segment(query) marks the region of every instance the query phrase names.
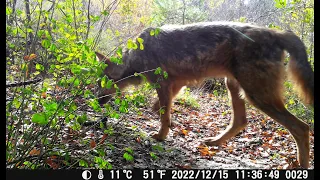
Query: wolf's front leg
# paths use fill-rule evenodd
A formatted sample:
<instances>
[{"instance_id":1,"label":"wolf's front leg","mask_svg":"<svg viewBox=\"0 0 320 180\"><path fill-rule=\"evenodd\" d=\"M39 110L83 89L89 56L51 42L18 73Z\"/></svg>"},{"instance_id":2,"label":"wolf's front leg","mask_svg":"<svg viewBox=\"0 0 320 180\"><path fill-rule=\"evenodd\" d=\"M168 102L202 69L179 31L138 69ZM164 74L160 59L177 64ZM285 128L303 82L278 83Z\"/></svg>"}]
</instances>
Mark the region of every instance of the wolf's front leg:
<instances>
[{"instance_id":1,"label":"wolf's front leg","mask_svg":"<svg viewBox=\"0 0 320 180\"><path fill-rule=\"evenodd\" d=\"M233 116L231 120L230 124L225 131L218 136L217 137L213 137L205 138L204 141L205 144L211 146L219 145L238 134L240 131L244 129L247 124L245 109L245 105L244 100L239 97L240 86L239 85L237 81L232 79L226 79L226 85L228 89L229 95L231 99L233 111Z\"/></svg>"},{"instance_id":2,"label":"wolf's front leg","mask_svg":"<svg viewBox=\"0 0 320 180\"><path fill-rule=\"evenodd\" d=\"M160 82L161 88L157 89L158 96L159 100L159 106L160 107L156 107L157 109L159 108L159 110L161 121L161 127L158 133L157 134L153 134L152 137L157 140L164 140L169 132L169 129L171 125L170 113L172 102L172 86L170 83L162 82L161 84Z\"/></svg>"}]
</instances>

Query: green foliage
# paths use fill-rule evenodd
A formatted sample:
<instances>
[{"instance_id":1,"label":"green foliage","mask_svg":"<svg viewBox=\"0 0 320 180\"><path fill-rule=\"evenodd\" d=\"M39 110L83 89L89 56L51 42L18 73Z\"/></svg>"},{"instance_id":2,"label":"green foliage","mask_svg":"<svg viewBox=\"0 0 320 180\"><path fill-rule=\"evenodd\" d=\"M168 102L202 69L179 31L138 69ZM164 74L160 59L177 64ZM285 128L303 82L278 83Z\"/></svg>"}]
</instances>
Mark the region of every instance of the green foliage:
<instances>
[{"instance_id":1,"label":"green foliage","mask_svg":"<svg viewBox=\"0 0 320 180\"><path fill-rule=\"evenodd\" d=\"M294 89L292 83L288 81L287 80L284 84L286 89L285 93L286 103L285 105L288 110L298 117L311 125L312 128L314 124L314 111L312 108L310 111L310 107L308 107L304 106Z\"/></svg>"},{"instance_id":2,"label":"green foliage","mask_svg":"<svg viewBox=\"0 0 320 180\"><path fill-rule=\"evenodd\" d=\"M240 17L239 22L245 23L246 21L247 23L247 18L245 17Z\"/></svg>"},{"instance_id":3,"label":"green foliage","mask_svg":"<svg viewBox=\"0 0 320 180\"><path fill-rule=\"evenodd\" d=\"M150 31L150 36L157 36L160 32L161 31L160 28L156 28L151 30Z\"/></svg>"},{"instance_id":4,"label":"green foliage","mask_svg":"<svg viewBox=\"0 0 320 180\"><path fill-rule=\"evenodd\" d=\"M199 103L198 103L196 98L190 93L190 88L187 88L185 89L183 94L178 94L177 98L176 98L178 103L183 105L187 107L191 107L195 109L199 109L200 107Z\"/></svg>"},{"instance_id":5,"label":"green foliage","mask_svg":"<svg viewBox=\"0 0 320 180\"><path fill-rule=\"evenodd\" d=\"M94 157L94 161L98 167L96 168L103 169L112 169L112 165L106 160L101 157L96 157L98 156Z\"/></svg>"},{"instance_id":6,"label":"green foliage","mask_svg":"<svg viewBox=\"0 0 320 180\"><path fill-rule=\"evenodd\" d=\"M137 49L137 47L138 47L136 43L131 40L133 39L129 39L127 43L127 48L130 49Z\"/></svg>"},{"instance_id":7,"label":"green foliage","mask_svg":"<svg viewBox=\"0 0 320 180\"><path fill-rule=\"evenodd\" d=\"M155 145L153 145L152 148L153 152L154 151L164 152L164 148L159 144Z\"/></svg>"},{"instance_id":8,"label":"green foliage","mask_svg":"<svg viewBox=\"0 0 320 180\"><path fill-rule=\"evenodd\" d=\"M158 156L153 152L148 153L150 154L151 158L155 160L158 159Z\"/></svg>"},{"instance_id":9,"label":"green foliage","mask_svg":"<svg viewBox=\"0 0 320 180\"><path fill-rule=\"evenodd\" d=\"M168 78L168 74L165 70L164 72L159 66L158 69L157 67L154 73L156 75L162 75L164 79L167 79Z\"/></svg>"},{"instance_id":10,"label":"green foliage","mask_svg":"<svg viewBox=\"0 0 320 180\"><path fill-rule=\"evenodd\" d=\"M314 67L314 56L313 52L314 46L314 42L313 38L314 34L314 1L310 0L300 1L302 0L296 0L288 2L284 0L274 0L275 2L275 6L280 9L283 10L283 16L279 18L284 25L284 26L289 27L296 34L301 38L305 45L307 49L308 57L310 59L308 59L312 66L313 69Z\"/></svg>"},{"instance_id":11,"label":"green foliage","mask_svg":"<svg viewBox=\"0 0 320 180\"><path fill-rule=\"evenodd\" d=\"M22 82L39 77L44 78L42 82L32 85L10 88L7 92L7 98L12 98L6 102L6 168L21 168L29 169L74 167L112 169L108 153L104 152L105 147L114 151L114 146L105 138L101 144L91 143L89 139L82 136L82 124L89 120L95 120L97 115L118 119L130 111L139 113L139 108L148 105L148 95L154 93L154 89L161 86L157 83L153 84L145 83L139 87L139 91L131 88L125 93L121 92L116 83L103 74L108 65L106 63L97 61L94 50L104 51L113 63L123 64L123 48L143 51L146 47L143 39L133 36L151 25L174 24L184 24L208 20L209 15L207 9L211 2L192 0L179 1L163 0L148 1L132 0L119 1L119 3L109 4L102 9L93 9L93 7L103 7L94 2L89 6L88 1L75 0L55 1L31 1L29 5L24 1L14 6L14 1L8 1L6 8L6 80L11 82L15 81ZM275 0L275 6L284 12L280 20L302 38L306 46L312 68L314 61L313 51L314 47L312 38L314 21L313 1L309 0L305 1L297 0L290 1ZM307 109L294 94L289 83L286 94L286 106L295 114L313 124L314 118L314 112ZM96 98L95 85L108 90L115 89L114 98L108 103L101 107ZM188 89L178 102L198 109L199 105ZM112 137L115 133L112 125L100 122L100 127L105 135ZM123 158L130 162L134 161L132 148L125 148ZM161 80L167 79L169 74L158 67L154 72ZM165 151L161 145L154 145L150 154L152 159L157 159L156 151ZM91 152L84 156L73 153L75 145L84 152ZM150 31L150 35L156 38L161 32L161 28L155 28ZM250 19L239 15L239 22L245 22ZM270 22L270 27L280 29L280 25ZM216 96L224 91L216 88L213 92ZM135 73L134 76L141 76L146 82L146 77L141 73ZM25 11L28 5L31 11ZM160 109L160 113L164 113L164 109ZM52 163L59 161L56 166Z\"/></svg>"},{"instance_id":12,"label":"green foliage","mask_svg":"<svg viewBox=\"0 0 320 180\"><path fill-rule=\"evenodd\" d=\"M280 8L285 8L287 4L287 0L275 0L275 7Z\"/></svg>"},{"instance_id":13,"label":"green foliage","mask_svg":"<svg viewBox=\"0 0 320 180\"><path fill-rule=\"evenodd\" d=\"M81 9L88 9L83 7L82 1L78 0L68 0L53 4L48 1L41 1L29 3L30 9L35 9L29 14L23 9L17 9L13 12L11 7L6 7L6 14L9 19L6 30L8 46L10 55L7 59L7 63L9 71L7 71L7 78L23 81L41 75L46 75L44 81L36 86L35 85L15 88L9 95L15 98L6 105L7 115L8 138L17 142L19 142L13 139L21 139L20 148L16 148L17 144L13 144L8 141L6 150L8 167L25 168L31 168L46 167L44 159L30 159L29 155L37 155L38 151L33 149L40 143L45 143L47 149L61 148L67 153L73 149L67 149L61 141L57 141L63 132L61 125L70 127L73 131L79 131L83 123L92 117L88 116L85 111L78 111L85 105L87 105L97 112L102 112L101 108L96 100L92 89L89 89L88 86L98 81L107 65L96 60L95 54L93 48L97 40L95 36L89 36L93 23L97 22L105 17L109 16L109 10L104 10L98 15L90 15L90 23L88 26L88 17ZM112 166L105 160L97 158L94 160L100 168L111 168ZM110 89L113 84L112 80L106 79L106 81L101 81L102 86ZM80 167L89 167L88 162L94 159L83 159L79 163ZM118 64L122 63L122 52L119 50L115 59ZM82 104L75 100L80 96L86 98ZM44 10L44 6L52 6L51 10ZM15 19L15 23L11 23L10 19L13 19L19 15L19 19ZM28 159L21 163L13 163L23 159ZM112 130L107 128L107 134L112 134ZM68 156L68 161L77 158ZM12 67L19 68L11 73ZM26 18L26 14L30 17L31 22ZM11 128L12 124L16 124L15 128ZM46 137L44 142L41 137ZM28 40L29 44L25 44Z\"/></svg>"},{"instance_id":14,"label":"green foliage","mask_svg":"<svg viewBox=\"0 0 320 180\"><path fill-rule=\"evenodd\" d=\"M80 160L79 163L80 168L81 167L88 168L89 167L87 162L83 160Z\"/></svg>"},{"instance_id":15,"label":"green foliage","mask_svg":"<svg viewBox=\"0 0 320 180\"><path fill-rule=\"evenodd\" d=\"M46 114L42 113L37 113L39 114L33 114L32 118L32 122L35 123L37 123L41 125L46 125L48 123L48 119L46 118Z\"/></svg>"},{"instance_id":16,"label":"green foliage","mask_svg":"<svg viewBox=\"0 0 320 180\"><path fill-rule=\"evenodd\" d=\"M157 25L164 24L185 24L203 21L205 21L208 15L206 11L205 12L206 7L206 3L204 1L194 0L175 1L169 0L154 0L152 4L154 8L152 21ZM156 32L153 33L157 34ZM176 18L171 18L174 17Z\"/></svg>"},{"instance_id":17,"label":"green foliage","mask_svg":"<svg viewBox=\"0 0 320 180\"><path fill-rule=\"evenodd\" d=\"M126 151L123 156L123 157L126 161L133 162L134 161L134 157L132 156L133 154L133 150L130 148L125 148L125 152Z\"/></svg>"}]
</instances>

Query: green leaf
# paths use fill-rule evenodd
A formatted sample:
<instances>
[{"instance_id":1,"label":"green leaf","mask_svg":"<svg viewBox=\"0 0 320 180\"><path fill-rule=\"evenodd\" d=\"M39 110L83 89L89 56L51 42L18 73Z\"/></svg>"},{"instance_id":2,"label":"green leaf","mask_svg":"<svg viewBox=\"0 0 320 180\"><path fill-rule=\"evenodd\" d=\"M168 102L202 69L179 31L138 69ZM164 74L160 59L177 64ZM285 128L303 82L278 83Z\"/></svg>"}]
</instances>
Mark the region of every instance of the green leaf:
<instances>
[{"instance_id":1,"label":"green leaf","mask_svg":"<svg viewBox=\"0 0 320 180\"><path fill-rule=\"evenodd\" d=\"M45 114L43 113L36 113L38 114L33 114L32 118L32 122L35 123L42 125L46 125L48 123L48 119L47 119Z\"/></svg>"},{"instance_id":2,"label":"green leaf","mask_svg":"<svg viewBox=\"0 0 320 180\"><path fill-rule=\"evenodd\" d=\"M101 87L104 88L106 87L106 83L107 77L105 75L101 80Z\"/></svg>"},{"instance_id":3,"label":"green leaf","mask_svg":"<svg viewBox=\"0 0 320 180\"><path fill-rule=\"evenodd\" d=\"M23 12L23 11L19 9L17 10L16 11L17 15L20 16Z\"/></svg>"},{"instance_id":4,"label":"green leaf","mask_svg":"<svg viewBox=\"0 0 320 180\"><path fill-rule=\"evenodd\" d=\"M116 52L119 57L122 58L122 48L120 48L122 47L118 48Z\"/></svg>"},{"instance_id":5,"label":"green leaf","mask_svg":"<svg viewBox=\"0 0 320 180\"><path fill-rule=\"evenodd\" d=\"M56 45L55 44L51 44L50 49L50 51L55 52L56 50Z\"/></svg>"},{"instance_id":6,"label":"green leaf","mask_svg":"<svg viewBox=\"0 0 320 180\"><path fill-rule=\"evenodd\" d=\"M29 33L33 32L33 29L29 28L27 30L28 34Z\"/></svg>"},{"instance_id":7,"label":"green leaf","mask_svg":"<svg viewBox=\"0 0 320 180\"><path fill-rule=\"evenodd\" d=\"M159 112L162 116L165 112L165 111L162 107L159 111Z\"/></svg>"},{"instance_id":8,"label":"green leaf","mask_svg":"<svg viewBox=\"0 0 320 180\"><path fill-rule=\"evenodd\" d=\"M89 90L85 90L84 92L84 96L85 98L89 98L89 97L93 96L93 93Z\"/></svg>"},{"instance_id":9,"label":"green leaf","mask_svg":"<svg viewBox=\"0 0 320 180\"><path fill-rule=\"evenodd\" d=\"M156 69L154 73L156 75L161 74L162 71L160 67L156 68Z\"/></svg>"},{"instance_id":10,"label":"green leaf","mask_svg":"<svg viewBox=\"0 0 320 180\"><path fill-rule=\"evenodd\" d=\"M123 156L124 158L125 159L128 161L133 161L134 160L133 156L126 152L126 154L125 152Z\"/></svg>"},{"instance_id":11,"label":"green leaf","mask_svg":"<svg viewBox=\"0 0 320 180\"><path fill-rule=\"evenodd\" d=\"M12 8L8 7L6 7L6 15L8 15L12 14Z\"/></svg>"},{"instance_id":12,"label":"green leaf","mask_svg":"<svg viewBox=\"0 0 320 180\"><path fill-rule=\"evenodd\" d=\"M245 18L247 17L240 17L239 21L244 23L244 21L245 23L247 19Z\"/></svg>"},{"instance_id":13,"label":"green leaf","mask_svg":"<svg viewBox=\"0 0 320 180\"><path fill-rule=\"evenodd\" d=\"M90 15L90 19L91 18L93 22L96 22L100 20L100 16L98 16Z\"/></svg>"},{"instance_id":14,"label":"green leaf","mask_svg":"<svg viewBox=\"0 0 320 180\"><path fill-rule=\"evenodd\" d=\"M74 74L79 74L81 71L82 67L81 66L76 64L72 64L71 67L71 72Z\"/></svg>"},{"instance_id":15,"label":"green leaf","mask_svg":"<svg viewBox=\"0 0 320 180\"><path fill-rule=\"evenodd\" d=\"M72 102L70 106L70 110L74 111L77 110L78 107L77 106L75 103L76 102Z\"/></svg>"},{"instance_id":16,"label":"green leaf","mask_svg":"<svg viewBox=\"0 0 320 180\"><path fill-rule=\"evenodd\" d=\"M85 74L88 74L90 72L90 68L81 68L81 72Z\"/></svg>"},{"instance_id":17,"label":"green leaf","mask_svg":"<svg viewBox=\"0 0 320 180\"><path fill-rule=\"evenodd\" d=\"M127 108L123 106L120 106L119 109L120 112L123 113L124 113L128 112Z\"/></svg>"},{"instance_id":18,"label":"green leaf","mask_svg":"<svg viewBox=\"0 0 320 180\"><path fill-rule=\"evenodd\" d=\"M14 48L16 46L14 44L10 44L9 46L10 48Z\"/></svg>"},{"instance_id":19,"label":"green leaf","mask_svg":"<svg viewBox=\"0 0 320 180\"><path fill-rule=\"evenodd\" d=\"M123 63L121 58L115 57L110 57L110 61L117 64L122 64Z\"/></svg>"},{"instance_id":20,"label":"green leaf","mask_svg":"<svg viewBox=\"0 0 320 180\"><path fill-rule=\"evenodd\" d=\"M132 49L133 48L135 51L138 47L138 45L137 44L133 42L132 46L133 45Z\"/></svg>"},{"instance_id":21,"label":"green leaf","mask_svg":"<svg viewBox=\"0 0 320 180\"><path fill-rule=\"evenodd\" d=\"M97 100L94 100L90 102L90 106L92 107L95 112L100 112L101 110L101 108Z\"/></svg>"},{"instance_id":22,"label":"green leaf","mask_svg":"<svg viewBox=\"0 0 320 180\"><path fill-rule=\"evenodd\" d=\"M143 44L144 40L141 38L137 38L138 43L139 41L140 46L140 50L144 50L144 45Z\"/></svg>"},{"instance_id":23,"label":"green leaf","mask_svg":"<svg viewBox=\"0 0 320 180\"><path fill-rule=\"evenodd\" d=\"M158 28L156 28L155 31L155 36L156 36L160 33L160 29Z\"/></svg>"},{"instance_id":24,"label":"green leaf","mask_svg":"<svg viewBox=\"0 0 320 180\"><path fill-rule=\"evenodd\" d=\"M144 50L144 45L142 44L140 44L140 50Z\"/></svg>"},{"instance_id":25,"label":"green leaf","mask_svg":"<svg viewBox=\"0 0 320 180\"><path fill-rule=\"evenodd\" d=\"M156 160L158 157L155 153L151 152L149 153L152 159Z\"/></svg>"},{"instance_id":26,"label":"green leaf","mask_svg":"<svg viewBox=\"0 0 320 180\"><path fill-rule=\"evenodd\" d=\"M150 31L150 36L154 36L155 35L155 31L153 30Z\"/></svg>"},{"instance_id":27,"label":"green leaf","mask_svg":"<svg viewBox=\"0 0 320 180\"><path fill-rule=\"evenodd\" d=\"M82 115L77 117L77 122L80 124L82 124L88 120L87 115L85 114Z\"/></svg>"},{"instance_id":28,"label":"green leaf","mask_svg":"<svg viewBox=\"0 0 320 180\"><path fill-rule=\"evenodd\" d=\"M43 71L44 70L44 66L40 64L36 64L36 70Z\"/></svg>"},{"instance_id":29,"label":"green leaf","mask_svg":"<svg viewBox=\"0 0 320 180\"><path fill-rule=\"evenodd\" d=\"M275 7L278 8L285 8L286 6L286 1L288 0L275 0L276 4L275 2Z\"/></svg>"},{"instance_id":30,"label":"green leaf","mask_svg":"<svg viewBox=\"0 0 320 180\"><path fill-rule=\"evenodd\" d=\"M154 150L161 151L159 152L164 152L165 151L163 147L159 145L153 145L152 148Z\"/></svg>"},{"instance_id":31,"label":"green leaf","mask_svg":"<svg viewBox=\"0 0 320 180\"><path fill-rule=\"evenodd\" d=\"M141 44L143 44L144 40L141 38L137 38L137 41Z\"/></svg>"},{"instance_id":32,"label":"green leaf","mask_svg":"<svg viewBox=\"0 0 320 180\"><path fill-rule=\"evenodd\" d=\"M49 48L51 44L52 43L48 40L46 39L41 42L41 43L44 48Z\"/></svg>"},{"instance_id":33,"label":"green leaf","mask_svg":"<svg viewBox=\"0 0 320 180\"><path fill-rule=\"evenodd\" d=\"M74 85L75 87L79 86L80 82L81 81L77 78L76 80L75 78Z\"/></svg>"},{"instance_id":34,"label":"green leaf","mask_svg":"<svg viewBox=\"0 0 320 180\"><path fill-rule=\"evenodd\" d=\"M117 99L114 100L116 101L114 101L116 105L118 105L122 102L121 101L118 97Z\"/></svg>"},{"instance_id":35,"label":"green leaf","mask_svg":"<svg viewBox=\"0 0 320 180\"><path fill-rule=\"evenodd\" d=\"M58 108L58 104L55 102L50 102L52 103L49 102L44 104L44 108L46 112L51 112L51 113L55 112Z\"/></svg>"},{"instance_id":36,"label":"green leaf","mask_svg":"<svg viewBox=\"0 0 320 180\"><path fill-rule=\"evenodd\" d=\"M113 80L108 80L106 84L106 88L109 89L111 88L113 84Z\"/></svg>"},{"instance_id":37,"label":"green leaf","mask_svg":"<svg viewBox=\"0 0 320 180\"><path fill-rule=\"evenodd\" d=\"M128 49L132 49L134 45L133 41L131 40L133 39L129 39L127 42L127 47Z\"/></svg>"},{"instance_id":38,"label":"green leaf","mask_svg":"<svg viewBox=\"0 0 320 180\"><path fill-rule=\"evenodd\" d=\"M122 106L128 107L128 102L126 100L122 100L121 103Z\"/></svg>"},{"instance_id":39,"label":"green leaf","mask_svg":"<svg viewBox=\"0 0 320 180\"><path fill-rule=\"evenodd\" d=\"M109 13L107 10L105 10L101 12L101 14L106 16L110 14Z\"/></svg>"},{"instance_id":40,"label":"green leaf","mask_svg":"<svg viewBox=\"0 0 320 180\"><path fill-rule=\"evenodd\" d=\"M110 114L110 117L113 118L119 119L120 117L120 115L118 113L114 112Z\"/></svg>"},{"instance_id":41,"label":"green leaf","mask_svg":"<svg viewBox=\"0 0 320 180\"><path fill-rule=\"evenodd\" d=\"M290 105L295 104L295 101L292 99L290 99L289 102Z\"/></svg>"},{"instance_id":42,"label":"green leaf","mask_svg":"<svg viewBox=\"0 0 320 180\"><path fill-rule=\"evenodd\" d=\"M133 150L131 148L127 147L126 149L125 147L125 151L126 151L131 154L133 154Z\"/></svg>"},{"instance_id":43,"label":"green leaf","mask_svg":"<svg viewBox=\"0 0 320 180\"><path fill-rule=\"evenodd\" d=\"M163 73L164 78L167 79L168 78L168 74L165 70Z\"/></svg>"},{"instance_id":44,"label":"green leaf","mask_svg":"<svg viewBox=\"0 0 320 180\"><path fill-rule=\"evenodd\" d=\"M65 18L66 20L69 24L73 22L73 19L71 15L67 14Z\"/></svg>"}]
</instances>

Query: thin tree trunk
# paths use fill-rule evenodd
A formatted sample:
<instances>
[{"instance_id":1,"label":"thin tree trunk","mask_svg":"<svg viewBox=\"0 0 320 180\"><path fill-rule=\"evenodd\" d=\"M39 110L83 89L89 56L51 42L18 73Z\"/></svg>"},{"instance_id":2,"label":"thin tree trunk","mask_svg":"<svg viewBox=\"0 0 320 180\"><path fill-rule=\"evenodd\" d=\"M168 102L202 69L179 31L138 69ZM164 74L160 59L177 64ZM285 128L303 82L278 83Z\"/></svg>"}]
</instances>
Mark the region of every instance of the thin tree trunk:
<instances>
[{"instance_id":1,"label":"thin tree trunk","mask_svg":"<svg viewBox=\"0 0 320 180\"><path fill-rule=\"evenodd\" d=\"M28 22L27 21L28 25L28 28L32 29L31 28L31 24L30 26L31 20L30 5L30 4L29 0L25 0L25 5L27 18ZM31 32L27 35L29 35L29 39L31 43L33 39L33 34ZM29 43L26 43L26 46L28 46L27 44ZM26 48L27 50L27 47Z\"/></svg>"},{"instance_id":2,"label":"thin tree trunk","mask_svg":"<svg viewBox=\"0 0 320 180\"><path fill-rule=\"evenodd\" d=\"M183 0L183 11L182 22L183 26L185 23L185 15L186 5L185 0Z\"/></svg>"},{"instance_id":3,"label":"thin tree trunk","mask_svg":"<svg viewBox=\"0 0 320 180\"><path fill-rule=\"evenodd\" d=\"M74 18L75 31L77 40L78 42L79 39L77 31L77 27L76 16L76 11L75 13L76 10L75 9L74 0L72 2L72 3Z\"/></svg>"},{"instance_id":4,"label":"thin tree trunk","mask_svg":"<svg viewBox=\"0 0 320 180\"><path fill-rule=\"evenodd\" d=\"M88 10L87 14L88 12L87 16L88 20L87 27L86 39L88 39L88 37L90 29L90 6L91 0L89 0L88 5Z\"/></svg>"},{"instance_id":5,"label":"thin tree trunk","mask_svg":"<svg viewBox=\"0 0 320 180\"><path fill-rule=\"evenodd\" d=\"M10 16L8 17L7 21L8 25L12 25L14 16L15 16L16 6L16 4L17 0L13 0L12 8L12 12Z\"/></svg>"}]
</instances>

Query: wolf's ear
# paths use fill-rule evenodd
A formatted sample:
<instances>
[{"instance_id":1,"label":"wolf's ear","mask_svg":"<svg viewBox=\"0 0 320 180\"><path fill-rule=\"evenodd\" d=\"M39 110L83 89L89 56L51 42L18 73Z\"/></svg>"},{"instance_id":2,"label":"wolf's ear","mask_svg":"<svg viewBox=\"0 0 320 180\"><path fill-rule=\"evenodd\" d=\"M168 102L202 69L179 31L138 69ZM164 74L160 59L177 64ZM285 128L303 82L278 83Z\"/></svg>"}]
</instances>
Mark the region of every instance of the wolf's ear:
<instances>
[{"instance_id":1,"label":"wolf's ear","mask_svg":"<svg viewBox=\"0 0 320 180\"><path fill-rule=\"evenodd\" d=\"M109 66L104 70L104 72L108 77L112 79L117 80L121 79L126 69L127 68L123 65L117 65L111 62L109 58L108 58L102 54L98 52L95 52L95 53L97 57L99 62L100 61L105 63Z\"/></svg>"},{"instance_id":2,"label":"wolf's ear","mask_svg":"<svg viewBox=\"0 0 320 180\"><path fill-rule=\"evenodd\" d=\"M95 52L95 53L98 58L98 60L104 62L108 60L108 58L102 54L98 52Z\"/></svg>"}]
</instances>

